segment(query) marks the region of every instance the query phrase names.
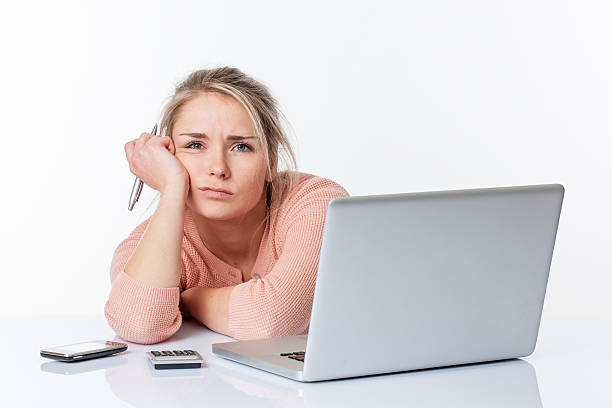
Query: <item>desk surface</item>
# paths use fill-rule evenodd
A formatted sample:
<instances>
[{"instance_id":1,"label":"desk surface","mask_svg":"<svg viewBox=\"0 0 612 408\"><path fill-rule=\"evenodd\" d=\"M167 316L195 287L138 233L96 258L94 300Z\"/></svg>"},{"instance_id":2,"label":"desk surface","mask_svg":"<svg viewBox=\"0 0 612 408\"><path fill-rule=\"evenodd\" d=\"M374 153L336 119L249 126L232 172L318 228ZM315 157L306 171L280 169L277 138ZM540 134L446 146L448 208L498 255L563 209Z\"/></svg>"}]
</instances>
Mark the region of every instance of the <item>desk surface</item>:
<instances>
[{"instance_id":1,"label":"desk surface","mask_svg":"<svg viewBox=\"0 0 612 408\"><path fill-rule=\"evenodd\" d=\"M11 402L10 406L104 406L171 407L182 406L265 407L408 406L431 407L511 407L612 406L612 393L608 390L612 379L612 320L543 319L535 353L528 358L509 361L312 383L301 383L217 357L211 353L211 343L234 340L212 331L192 320L184 322L183 327L168 341L155 345L141 345L130 343L126 352L116 356L70 364L44 359L38 355L40 348L97 339L118 340L102 316L82 317L42 317L2 318L3 334L0 341L3 351L2 400ZM149 368L144 352L153 349L196 349L205 358L205 367L201 369L157 371Z\"/></svg>"}]
</instances>

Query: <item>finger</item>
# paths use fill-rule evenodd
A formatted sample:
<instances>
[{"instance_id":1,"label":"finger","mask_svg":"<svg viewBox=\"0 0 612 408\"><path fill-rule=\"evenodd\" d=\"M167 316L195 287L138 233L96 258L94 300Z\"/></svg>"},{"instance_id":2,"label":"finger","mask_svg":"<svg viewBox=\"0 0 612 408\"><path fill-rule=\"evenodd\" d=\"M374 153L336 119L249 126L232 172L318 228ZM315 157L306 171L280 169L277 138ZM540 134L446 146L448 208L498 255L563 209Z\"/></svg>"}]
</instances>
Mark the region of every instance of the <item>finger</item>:
<instances>
[{"instance_id":1,"label":"finger","mask_svg":"<svg viewBox=\"0 0 612 408\"><path fill-rule=\"evenodd\" d=\"M163 136L165 137L160 137L157 139L161 145L167 147L169 143L169 137L167 136Z\"/></svg>"},{"instance_id":2,"label":"finger","mask_svg":"<svg viewBox=\"0 0 612 408\"><path fill-rule=\"evenodd\" d=\"M124 148L126 156L126 157L130 162L133 153L135 142L136 141L130 141L125 144Z\"/></svg>"},{"instance_id":3,"label":"finger","mask_svg":"<svg viewBox=\"0 0 612 408\"><path fill-rule=\"evenodd\" d=\"M170 137L168 136L162 136L164 137L159 137L158 140L152 141L149 143L158 143L172 153L172 142Z\"/></svg>"},{"instance_id":4,"label":"finger","mask_svg":"<svg viewBox=\"0 0 612 408\"><path fill-rule=\"evenodd\" d=\"M176 150L174 144L172 140L169 136L165 136L164 139L164 146L169 150L171 154L175 155Z\"/></svg>"},{"instance_id":5,"label":"finger","mask_svg":"<svg viewBox=\"0 0 612 408\"><path fill-rule=\"evenodd\" d=\"M134 150L135 142L136 141L131 141L125 144L125 152L130 172L134 173L134 168L132 164L132 159Z\"/></svg>"},{"instance_id":6,"label":"finger","mask_svg":"<svg viewBox=\"0 0 612 408\"><path fill-rule=\"evenodd\" d=\"M150 138L154 136L154 135L147 133L142 133L136 141L136 148L141 148Z\"/></svg>"},{"instance_id":7,"label":"finger","mask_svg":"<svg viewBox=\"0 0 612 408\"><path fill-rule=\"evenodd\" d=\"M146 144L153 143L159 143L160 140L163 140L163 137L156 135L147 135L149 136L144 139Z\"/></svg>"}]
</instances>

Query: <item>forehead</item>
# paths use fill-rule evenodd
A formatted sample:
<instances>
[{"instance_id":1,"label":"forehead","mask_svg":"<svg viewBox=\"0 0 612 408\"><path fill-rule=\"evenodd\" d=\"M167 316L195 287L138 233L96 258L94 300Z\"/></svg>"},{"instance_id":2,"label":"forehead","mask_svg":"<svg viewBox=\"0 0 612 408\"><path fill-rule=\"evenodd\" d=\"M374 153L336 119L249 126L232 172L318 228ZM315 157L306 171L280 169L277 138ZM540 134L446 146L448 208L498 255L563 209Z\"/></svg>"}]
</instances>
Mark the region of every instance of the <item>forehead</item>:
<instances>
[{"instance_id":1,"label":"forehead","mask_svg":"<svg viewBox=\"0 0 612 408\"><path fill-rule=\"evenodd\" d=\"M178 110L176 118L174 122L173 131L213 132L215 130L226 132L254 132L253 124L245 108L236 100L233 97L215 92L202 92L197 95L183 104Z\"/></svg>"}]
</instances>

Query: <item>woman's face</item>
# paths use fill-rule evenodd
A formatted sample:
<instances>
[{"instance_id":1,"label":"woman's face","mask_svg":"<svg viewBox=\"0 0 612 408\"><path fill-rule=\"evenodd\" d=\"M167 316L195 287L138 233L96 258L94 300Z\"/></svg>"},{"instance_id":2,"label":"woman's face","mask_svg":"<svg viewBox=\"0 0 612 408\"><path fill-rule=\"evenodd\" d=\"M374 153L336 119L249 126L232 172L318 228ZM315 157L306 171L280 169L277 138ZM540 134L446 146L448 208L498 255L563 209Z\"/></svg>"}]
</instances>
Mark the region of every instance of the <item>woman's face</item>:
<instances>
[{"instance_id":1,"label":"woman's face","mask_svg":"<svg viewBox=\"0 0 612 408\"><path fill-rule=\"evenodd\" d=\"M182 105L177 114L171 134L176 148L175 157L184 165L190 176L190 189L186 204L191 211L208 219L225 220L239 218L251 211L264 197L264 187L266 179L266 164L263 151L255 135L255 131L248 114L241 104L230 96L212 92L203 92ZM232 193L218 198L213 192L202 190L206 188L223 189Z\"/></svg>"}]
</instances>

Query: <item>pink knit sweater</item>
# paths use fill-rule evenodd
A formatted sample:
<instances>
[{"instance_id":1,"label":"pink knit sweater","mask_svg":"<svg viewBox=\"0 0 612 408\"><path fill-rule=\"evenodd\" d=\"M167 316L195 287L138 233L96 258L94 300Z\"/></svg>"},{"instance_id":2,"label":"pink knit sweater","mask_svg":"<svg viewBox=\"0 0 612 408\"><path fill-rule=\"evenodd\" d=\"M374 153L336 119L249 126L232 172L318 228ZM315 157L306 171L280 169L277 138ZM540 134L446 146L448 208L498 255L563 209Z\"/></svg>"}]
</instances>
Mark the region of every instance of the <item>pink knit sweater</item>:
<instances>
[{"instance_id":1,"label":"pink knit sweater","mask_svg":"<svg viewBox=\"0 0 612 408\"><path fill-rule=\"evenodd\" d=\"M241 271L220 260L203 245L189 210L185 208L184 229L181 252L182 268L180 287L160 288L147 285L126 274L123 269L134 252L151 218L138 225L128 237L119 244L112 259L110 271L112 287L105 309L106 318L113 330L123 339L133 342L147 344L156 343L169 338L180 328L182 317L179 307L180 292L192 287L219 287L234 286L229 300L229 325L230 335L237 340L244 340L306 334L308 331L325 217L328 203L331 199L348 195L346 190L333 181L306 173L298 173L297 182L281 204L272 196L268 218L256 262L251 272L253 279L243 283Z\"/></svg>"}]
</instances>

